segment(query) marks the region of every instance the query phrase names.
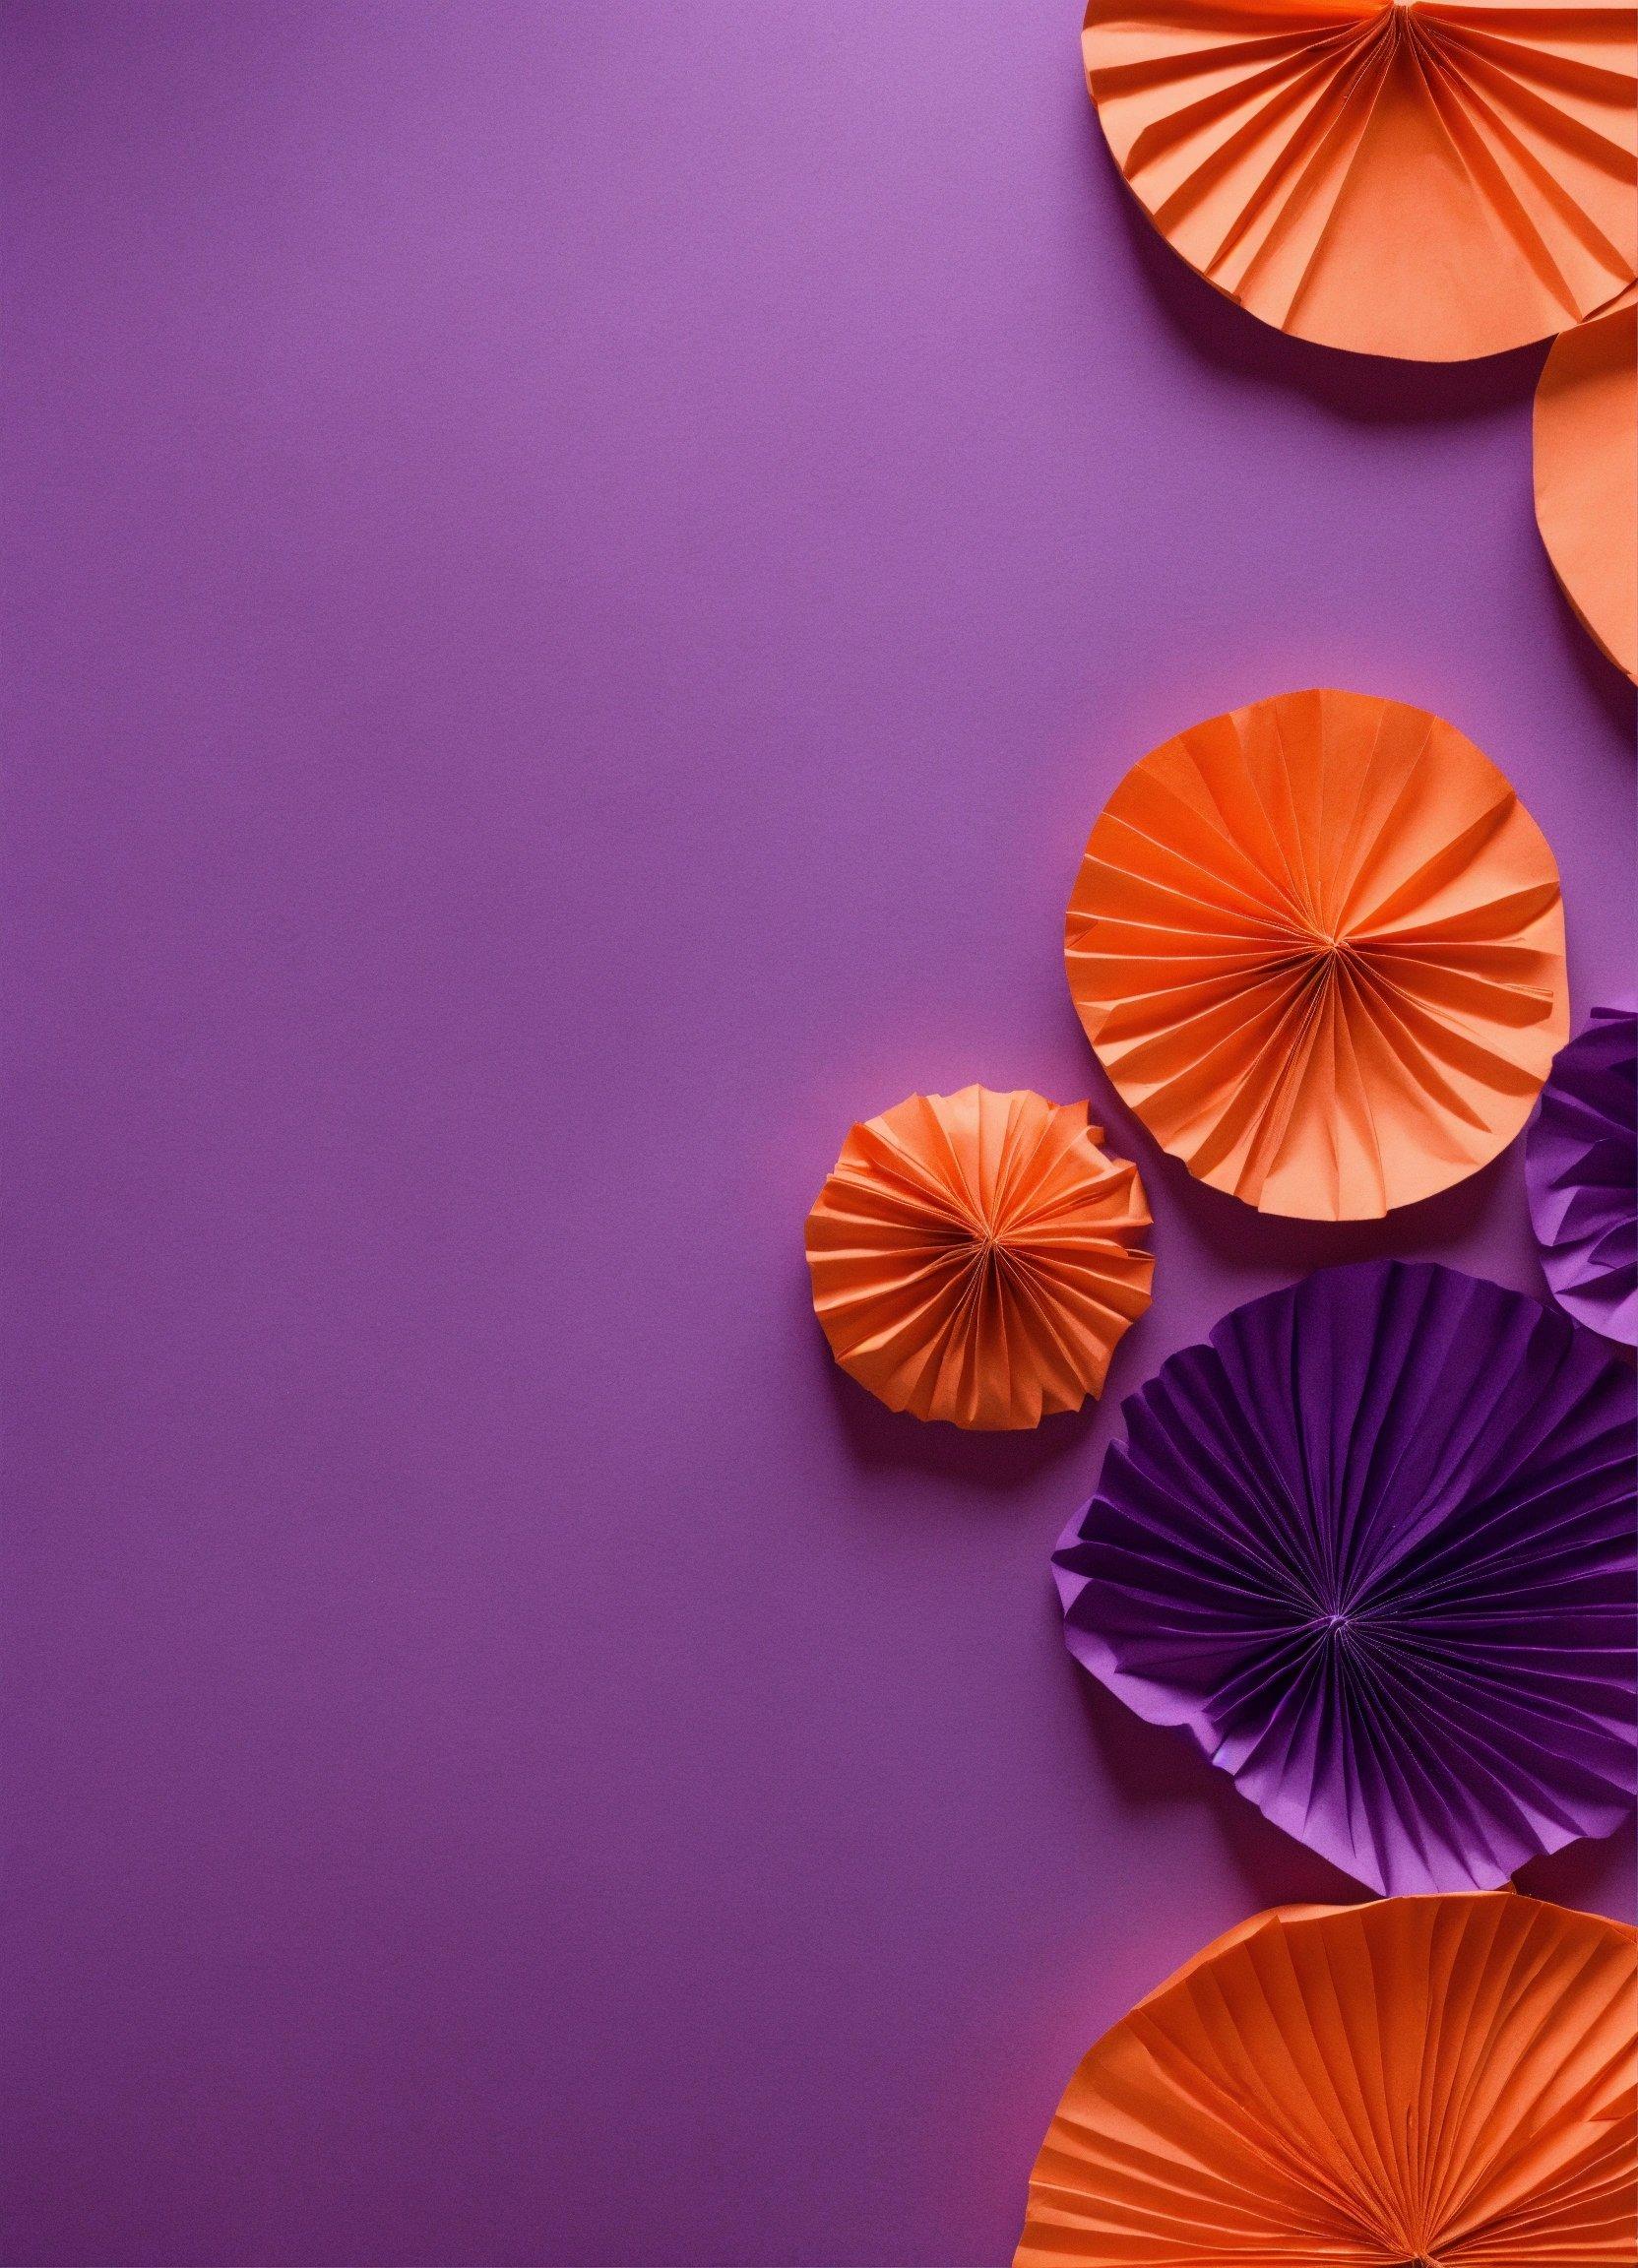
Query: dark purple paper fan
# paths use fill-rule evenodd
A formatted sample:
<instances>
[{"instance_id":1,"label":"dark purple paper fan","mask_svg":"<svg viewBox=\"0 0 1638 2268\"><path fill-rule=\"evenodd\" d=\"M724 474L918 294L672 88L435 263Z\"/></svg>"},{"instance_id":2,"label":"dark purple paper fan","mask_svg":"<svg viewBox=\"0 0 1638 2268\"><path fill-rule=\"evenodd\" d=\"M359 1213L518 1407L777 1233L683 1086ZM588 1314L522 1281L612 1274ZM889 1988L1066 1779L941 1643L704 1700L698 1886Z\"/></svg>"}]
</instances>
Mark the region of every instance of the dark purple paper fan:
<instances>
[{"instance_id":1,"label":"dark purple paper fan","mask_svg":"<svg viewBox=\"0 0 1638 2268\"><path fill-rule=\"evenodd\" d=\"M1538 1302L1440 1265L1376 1262L1326 1271L1230 1312L1203 1345L1180 1352L1122 1406L1128 1439L1109 1447L1098 1492L1053 1554L1069 1647L1079 1661L1146 1720L1184 1727L1271 1820L1381 1893L1498 1886L1528 1858L1617 1827L1634 1796L1638 1556L1634 1540L1634 1376L1606 1348Z\"/></svg>"},{"instance_id":2,"label":"dark purple paper fan","mask_svg":"<svg viewBox=\"0 0 1638 2268\"><path fill-rule=\"evenodd\" d=\"M1531 1215L1548 1286L1567 1313L1604 1336L1629 1346L1638 1345L1638 1015L1627 1009L1594 1008L1588 1026L1556 1055L1526 1136L1526 1177Z\"/></svg>"}]
</instances>

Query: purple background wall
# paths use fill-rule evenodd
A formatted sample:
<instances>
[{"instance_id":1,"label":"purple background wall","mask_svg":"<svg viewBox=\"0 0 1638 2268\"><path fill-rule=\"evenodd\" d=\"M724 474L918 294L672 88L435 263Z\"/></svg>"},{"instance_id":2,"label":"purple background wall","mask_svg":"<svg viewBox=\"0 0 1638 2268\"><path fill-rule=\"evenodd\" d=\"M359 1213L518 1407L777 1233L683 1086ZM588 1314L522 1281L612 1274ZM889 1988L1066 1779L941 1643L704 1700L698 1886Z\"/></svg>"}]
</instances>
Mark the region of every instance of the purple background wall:
<instances>
[{"instance_id":1,"label":"purple background wall","mask_svg":"<svg viewBox=\"0 0 1638 2268\"><path fill-rule=\"evenodd\" d=\"M1266 335L1174 265L1123 200L1081 94L1072 0L116 4L5 6L9 740L4 918L6 1558L4 2237L10 2262L998 2262L1011 2250L1033 2149L1080 2048L1168 1966L1264 1902L1348 1892L1186 1750L1088 1691L1057 1639L1045 1555L1095 1472L1113 1413L975 1440L894 1419L834 1373L807 1305L801 1220L851 1117L970 1079L1096 1098L1153 1193L1160 1296L1116 1365L1127 1389L1233 1302L1325 1258L1430 1251L1535 1290L1517 1158L1377 1229L1282 1228L1186 1184L1113 1107L1067 1006L1058 935L1079 846L1120 770L1173 726L1265 692L1324 680L1399 694L1450 716L1515 778L1562 862L1576 1012L1632 977L1630 710L1554 593L1529 508L1530 354L1453 374L1372 370ZM1634 1901L1628 1847L1568 1853L1531 1886L1618 1914Z\"/></svg>"}]
</instances>

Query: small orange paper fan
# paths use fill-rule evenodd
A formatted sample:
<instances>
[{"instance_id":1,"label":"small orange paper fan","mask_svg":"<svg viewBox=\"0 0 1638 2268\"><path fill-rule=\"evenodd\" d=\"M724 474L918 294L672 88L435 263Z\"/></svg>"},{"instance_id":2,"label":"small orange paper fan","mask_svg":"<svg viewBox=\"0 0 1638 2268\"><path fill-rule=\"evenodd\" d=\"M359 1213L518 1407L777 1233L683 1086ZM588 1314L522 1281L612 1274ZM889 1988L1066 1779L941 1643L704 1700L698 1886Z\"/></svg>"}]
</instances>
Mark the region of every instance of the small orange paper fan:
<instances>
[{"instance_id":1,"label":"small orange paper fan","mask_svg":"<svg viewBox=\"0 0 1638 2268\"><path fill-rule=\"evenodd\" d=\"M1575 612L1608 660L1638 682L1638 292L1628 291L1615 306L1563 336L1553 345L1537 388L1534 415L1535 500L1539 527L1555 572Z\"/></svg>"},{"instance_id":2,"label":"small orange paper fan","mask_svg":"<svg viewBox=\"0 0 1638 2268\"><path fill-rule=\"evenodd\" d=\"M1312 691L1269 699L1190 728L1141 760L1122 780L1092 832L1067 914L1066 958L1071 993L1089 1038L1123 1100L1197 1177L1269 1213L1324 1220L1365 1219L1433 1194L1480 1168L1519 1132L1568 1028L1563 924L1556 865L1544 837L1500 772L1453 726L1415 707L1350 692Z\"/></svg>"},{"instance_id":3,"label":"small orange paper fan","mask_svg":"<svg viewBox=\"0 0 1638 2268\"><path fill-rule=\"evenodd\" d=\"M1116 1342L1149 1304L1153 1261L1137 1244L1151 1220L1135 1166L1104 1152L1083 1102L1059 1107L1028 1090L1000 1095L974 1085L951 1097L914 1097L852 1130L807 1221L806 1241L816 1310L839 1364L891 1408L969 1428L1025 1429L1101 1392Z\"/></svg>"},{"instance_id":4,"label":"small orange paper fan","mask_svg":"<svg viewBox=\"0 0 1638 2268\"><path fill-rule=\"evenodd\" d=\"M1116 163L1159 230L1197 271L1266 323L1324 346L1415 360L1455 361L1498 352L1555 334L1608 304L1633 279L1638 246L1634 103L1638 89L1638 29L1632 7L1534 0L1091 0L1082 38L1087 81Z\"/></svg>"},{"instance_id":5,"label":"small orange paper fan","mask_svg":"<svg viewBox=\"0 0 1638 2268\"><path fill-rule=\"evenodd\" d=\"M1400 1898L1354 1908L1275 1910L1228 1933L1148 1997L1092 2048L1071 2079L1035 2167L1015 2268L1631 2268L1638 2218L1638 1961L1631 1927L1505 1892Z\"/></svg>"}]
</instances>

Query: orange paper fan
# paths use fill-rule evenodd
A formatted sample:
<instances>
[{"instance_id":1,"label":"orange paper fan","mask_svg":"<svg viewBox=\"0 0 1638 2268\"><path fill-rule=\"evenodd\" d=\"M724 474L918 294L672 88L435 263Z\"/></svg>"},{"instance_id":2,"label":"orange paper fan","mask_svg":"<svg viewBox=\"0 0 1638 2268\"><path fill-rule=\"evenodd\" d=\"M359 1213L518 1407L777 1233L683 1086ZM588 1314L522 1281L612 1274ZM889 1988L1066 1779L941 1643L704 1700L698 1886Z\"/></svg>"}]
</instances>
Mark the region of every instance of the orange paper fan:
<instances>
[{"instance_id":1,"label":"orange paper fan","mask_svg":"<svg viewBox=\"0 0 1638 2268\"><path fill-rule=\"evenodd\" d=\"M1016 2268L1632 2268L1638 2213L1634 2085L1638 2075L1638 1961L1631 1927L1506 1893L1406 1897L1355 1908L1295 1908L1266 1914L1220 1938L1098 2042L1070 2080L1032 2175Z\"/></svg>"},{"instance_id":2,"label":"orange paper fan","mask_svg":"<svg viewBox=\"0 0 1638 2268\"><path fill-rule=\"evenodd\" d=\"M1160 1141L1203 1180L1269 1213L1329 1220L1369 1218L1439 1191L1482 1166L1519 1132L1568 1028L1563 927L1556 864L1544 837L1496 767L1449 724L1405 704L1340 691L1310 691L1260 702L1190 728L1144 758L1122 780L1092 833L1068 911L1066 956L1071 992L1087 1034L1120 1094Z\"/></svg>"},{"instance_id":3,"label":"orange paper fan","mask_svg":"<svg viewBox=\"0 0 1638 2268\"><path fill-rule=\"evenodd\" d=\"M1558 332L1606 305L1633 279L1637 220L1634 102L1638 74L1633 8L1553 0L1490 0L1484 6L1398 0L1091 0L1082 40L1088 84L1116 161L1149 216L1177 251L1221 289L1272 326L1326 346L1417 360L1453 361L1497 352Z\"/></svg>"},{"instance_id":4,"label":"orange paper fan","mask_svg":"<svg viewBox=\"0 0 1638 2268\"><path fill-rule=\"evenodd\" d=\"M1059 1107L1027 1091L999 1095L974 1085L951 1097L914 1097L852 1130L807 1221L806 1242L817 1312L839 1364L891 1408L976 1429L1032 1428L1043 1415L1071 1410L1101 1392L1115 1344L1149 1303L1153 1261L1137 1244L1151 1220L1135 1166L1104 1152L1083 1102Z\"/></svg>"},{"instance_id":5,"label":"orange paper fan","mask_svg":"<svg viewBox=\"0 0 1638 2268\"><path fill-rule=\"evenodd\" d=\"M1534 417L1535 496L1538 525L1555 571L1577 615L1608 659L1638 682L1638 294L1629 292L1611 309L1559 338L1549 353L1537 390Z\"/></svg>"}]
</instances>

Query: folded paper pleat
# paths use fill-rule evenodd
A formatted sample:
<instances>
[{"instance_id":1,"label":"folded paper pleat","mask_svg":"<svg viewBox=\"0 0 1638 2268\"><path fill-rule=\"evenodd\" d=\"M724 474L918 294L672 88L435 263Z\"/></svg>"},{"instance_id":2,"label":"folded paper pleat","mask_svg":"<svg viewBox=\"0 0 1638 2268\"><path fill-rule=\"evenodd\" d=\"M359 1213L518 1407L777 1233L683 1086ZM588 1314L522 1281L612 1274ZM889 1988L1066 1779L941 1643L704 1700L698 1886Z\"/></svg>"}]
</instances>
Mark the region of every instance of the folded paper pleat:
<instances>
[{"instance_id":1,"label":"folded paper pleat","mask_svg":"<svg viewBox=\"0 0 1638 2268\"><path fill-rule=\"evenodd\" d=\"M1638 246L1634 11L1628 6L1515 0L1091 0L1082 36L1087 82L1116 162L1144 208L1170 244L1215 284L1269 324L1319 344L1382 355L1446 362L1490 354L1558 333L1606 305L1633 280Z\"/></svg>"},{"instance_id":2,"label":"folded paper pleat","mask_svg":"<svg viewBox=\"0 0 1638 2268\"><path fill-rule=\"evenodd\" d=\"M1539 1302L1436 1264L1374 1262L1324 1271L1232 1311L1202 1345L1177 1353L1122 1406L1127 1439L1108 1448L1096 1495L1062 1537L1053 1560L1071 1653L1141 1717L1183 1728L1275 1824L1379 1892L1493 1888L1533 1856L1613 1830L1631 1814L1638 1741L1638 1507L1634 1498L1635 1388L1629 1365Z\"/></svg>"},{"instance_id":3,"label":"folded paper pleat","mask_svg":"<svg viewBox=\"0 0 1638 2268\"><path fill-rule=\"evenodd\" d=\"M1628 291L1613 309L1567 333L1554 344L1538 384L1534 413L1534 485L1537 522L1555 573L1575 613L1609 661L1638 682L1638 293Z\"/></svg>"},{"instance_id":4,"label":"folded paper pleat","mask_svg":"<svg viewBox=\"0 0 1638 2268\"><path fill-rule=\"evenodd\" d=\"M1531 1216L1548 1285L1565 1312L1611 1341L1638 1347L1638 1017L1631 1009L1603 1007L1593 1010L1587 1028L1559 1051L1527 1133L1525 1166Z\"/></svg>"},{"instance_id":5,"label":"folded paper pleat","mask_svg":"<svg viewBox=\"0 0 1638 2268\"><path fill-rule=\"evenodd\" d=\"M1353 1909L1278 1909L1227 1933L1146 1998L1092 2048L1071 2078L1031 2175L1027 2219L1013 2268L1631 2268L1638 2212L1634 2090L1638 2075L1638 1959L1631 1927L1510 1894L1403 1898Z\"/></svg>"},{"instance_id":6,"label":"folded paper pleat","mask_svg":"<svg viewBox=\"0 0 1638 2268\"><path fill-rule=\"evenodd\" d=\"M1567 1027L1563 924L1556 866L1544 837L1499 771L1449 724L1409 705L1339 691L1310 691L1263 701L1192 727L1148 755L1123 778L1091 835L1067 914L1066 959L1072 996L1089 1038L1125 1102L1196 1176L1268 1212L1331 1220L1373 1217L1445 1188L1486 1163L1520 1131Z\"/></svg>"},{"instance_id":7,"label":"folded paper pleat","mask_svg":"<svg viewBox=\"0 0 1638 2268\"><path fill-rule=\"evenodd\" d=\"M1116 1342L1149 1303L1153 1264L1140 1242L1151 1221L1135 1166L1106 1153L1083 1103L1058 1106L1028 1091L1000 1094L973 1086L951 1097L916 1096L852 1130L808 1221L806 1240L816 1309L839 1364L893 1409L973 1428L1027 1428L1101 1392Z\"/></svg>"}]
</instances>

